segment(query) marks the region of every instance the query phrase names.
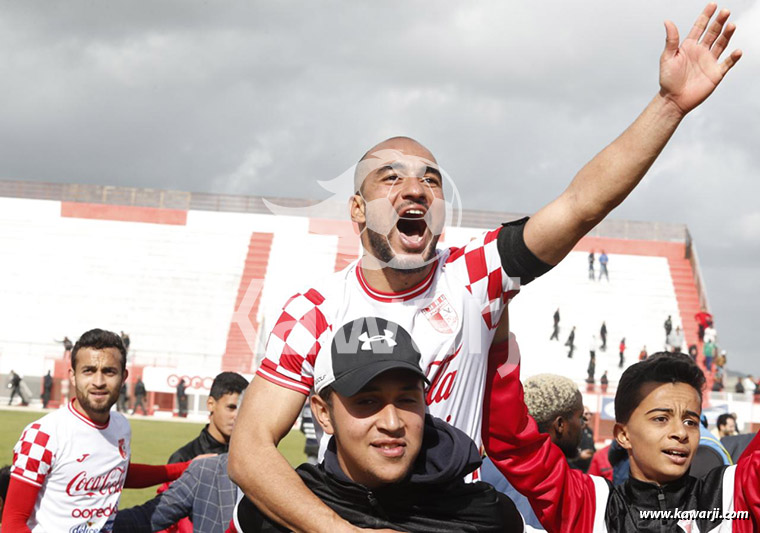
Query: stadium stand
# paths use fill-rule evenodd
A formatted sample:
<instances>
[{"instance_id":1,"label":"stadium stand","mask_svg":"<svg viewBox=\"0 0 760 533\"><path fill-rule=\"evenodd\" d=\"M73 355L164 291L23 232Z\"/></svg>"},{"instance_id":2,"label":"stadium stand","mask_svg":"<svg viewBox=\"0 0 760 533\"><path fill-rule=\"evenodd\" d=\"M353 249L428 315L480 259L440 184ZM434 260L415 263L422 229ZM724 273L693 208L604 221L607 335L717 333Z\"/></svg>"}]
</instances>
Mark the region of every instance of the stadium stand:
<instances>
[{"instance_id":1,"label":"stadium stand","mask_svg":"<svg viewBox=\"0 0 760 533\"><path fill-rule=\"evenodd\" d=\"M191 408L203 401L209 379L223 369L252 374L262 354L267 328L297 288L344 266L359 255L359 239L347 217L344 203L272 199L275 204L307 208L308 216L270 214L262 198L121 188L0 181L0 372L4 375L12 368L23 375L38 378L53 369L57 386L66 373L59 339L96 327L129 332L132 342L130 352L131 382L141 375L150 393L149 404L170 411L176 381L181 374L190 378ZM693 315L707 303L694 246L684 225L614 221L605 221L580 243L560 265L539 281L524 287L511 306L510 320L525 355L523 366L525 376L548 370L571 377L586 389L586 401L600 413L606 403L596 387L585 388L589 341L605 320L608 328L608 351L596 350L596 379L607 369L612 397L619 374L617 343L626 337L626 364L636 361L644 344L650 353L664 349L663 322L668 315L685 330L686 345L697 344ZM463 210L461 227L447 227L441 246L463 245L478 233L519 215ZM590 281L587 275L589 251L608 253L610 280ZM744 414L744 420L760 421L760 412L742 395L724 394L718 399ZM571 327L576 325L575 358L567 359L564 341ZM560 342L549 341L554 310L561 308Z\"/></svg>"}]
</instances>

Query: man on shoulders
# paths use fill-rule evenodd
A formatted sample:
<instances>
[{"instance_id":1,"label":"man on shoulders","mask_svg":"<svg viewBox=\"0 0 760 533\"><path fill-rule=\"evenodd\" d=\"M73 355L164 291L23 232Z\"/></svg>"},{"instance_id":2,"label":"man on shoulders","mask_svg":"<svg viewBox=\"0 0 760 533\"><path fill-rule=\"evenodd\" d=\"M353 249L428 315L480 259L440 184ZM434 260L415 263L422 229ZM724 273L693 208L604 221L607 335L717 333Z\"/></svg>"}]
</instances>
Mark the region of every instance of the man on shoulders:
<instances>
[{"instance_id":1,"label":"man on shoulders","mask_svg":"<svg viewBox=\"0 0 760 533\"><path fill-rule=\"evenodd\" d=\"M130 464L131 431L125 416L110 410L117 400L122 383L127 378L126 351L119 336L109 331L96 329L85 332L73 347L69 377L75 396L65 408L57 410L28 425L14 448L9 495L3 511L3 526L14 533L32 532L37 533L59 531L111 531L123 487L141 488L176 479L186 467L188 463L166 466Z\"/></svg>"},{"instance_id":2,"label":"man on shoulders","mask_svg":"<svg viewBox=\"0 0 760 533\"><path fill-rule=\"evenodd\" d=\"M442 173L432 152L409 137L393 137L371 148L357 163L350 215L361 231L363 258L323 282L298 293L287 302L269 337L266 354L246 400L230 447L229 475L265 513L291 529L338 532L355 530L309 491L275 447L295 422L309 392L315 387L313 367L324 355L328 332L363 316L377 316L399 322L420 344L422 367L432 384L426 399L431 414L447 421L479 443L487 356L500 317L519 287L516 278L525 283L542 274L566 256L579 240L634 190L687 113L709 96L741 55L737 50L721 63L717 60L727 46L735 27L727 24L728 10L721 11L705 33L716 6L709 5L681 46L675 24L666 22L666 45L660 61L660 90L630 127L582 168L563 193L529 219L523 219L486 233L461 248L437 250L436 245L446 219Z\"/></svg>"}]
</instances>

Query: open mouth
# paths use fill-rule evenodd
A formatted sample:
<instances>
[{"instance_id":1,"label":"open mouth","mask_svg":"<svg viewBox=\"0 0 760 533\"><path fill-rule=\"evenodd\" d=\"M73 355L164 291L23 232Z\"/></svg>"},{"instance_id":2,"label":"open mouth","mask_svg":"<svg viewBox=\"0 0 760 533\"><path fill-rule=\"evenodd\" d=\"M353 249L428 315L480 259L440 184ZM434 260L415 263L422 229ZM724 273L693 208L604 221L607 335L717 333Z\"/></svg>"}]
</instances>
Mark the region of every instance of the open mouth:
<instances>
[{"instance_id":1,"label":"open mouth","mask_svg":"<svg viewBox=\"0 0 760 533\"><path fill-rule=\"evenodd\" d=\"M669 456L674 463L681 465L685 464L689 456L689 453L679 450L674 450L664 450L663 453Z\"/></svg>"},{"instance_id":2,"label":"open mouth","mask_svg":"<svg viewBox=\"0 0 760 533\"><path fill-rule=\"evenodd\" d=\"M425 212L421 209L409 209L401 214L396 225L402 241L407 248L414 250L423 246L425 233L427 230L427 224L424 218Z\"/></svg>"}]
</instances>

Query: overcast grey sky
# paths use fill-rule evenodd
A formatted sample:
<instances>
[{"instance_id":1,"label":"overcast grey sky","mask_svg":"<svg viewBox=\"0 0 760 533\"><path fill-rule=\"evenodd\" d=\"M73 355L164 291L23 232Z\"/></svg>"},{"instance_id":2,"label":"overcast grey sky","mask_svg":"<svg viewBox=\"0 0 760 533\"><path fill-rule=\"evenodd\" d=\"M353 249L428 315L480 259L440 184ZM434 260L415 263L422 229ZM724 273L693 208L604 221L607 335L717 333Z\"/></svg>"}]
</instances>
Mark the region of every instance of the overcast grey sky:
<instances>
[{"instance_id":1,"label":"overcast grey sky","mask_svg":"<svg viewBox=\"0 0 760 533\"><path fill-rule=\"evenodd\" d=\"M331 179L347 169L370 145L396 133L415 137L432 150L458 185L465 208L532 213L560 193L580 167L625 128L656 93L659 55L664 43L663 20L673 19L684 37L704 5L694 1L586 2L543 1L505 2L219 2L114 0L109 2L4 2L0 23L0 179L103 184L225 193L323 198L329 195L316 182ZM760 56L760 7L755 1L737 0L729 5L738 28L731 48L740 47L746 55L709 100L689 116L643 182L612 218L688 223L697 244L721 342L728 351L730 366L760 375L752 332L759 314L760 208L757 204L760 161L760 101L757 97Z\"/></svg>"}]
</instances>

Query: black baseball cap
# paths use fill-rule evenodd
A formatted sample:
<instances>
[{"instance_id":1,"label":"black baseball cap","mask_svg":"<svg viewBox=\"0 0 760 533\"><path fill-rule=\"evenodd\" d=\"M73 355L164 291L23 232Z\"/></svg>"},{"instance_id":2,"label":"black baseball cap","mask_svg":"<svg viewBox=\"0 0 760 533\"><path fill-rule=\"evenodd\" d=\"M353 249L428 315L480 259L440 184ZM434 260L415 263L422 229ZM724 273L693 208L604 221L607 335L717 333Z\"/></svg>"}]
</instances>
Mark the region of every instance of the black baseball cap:
<instances>
[{"instance_id":1,"label":"black baseball cap","mask_svg":"<svg viewBox=\"0 0 760 533\"><path fill-rule=\"evenodd\" d=\"M355 395L374 378L387 371L397 369L409 370L428 382L420 366L421 355L410 334L397 323L378 317L363 317L341 326L332 337L329 356L318 357L315 366L315 391L319 392L328 385L341 395L349 397Z\"/></svg>"}]
</instances>

